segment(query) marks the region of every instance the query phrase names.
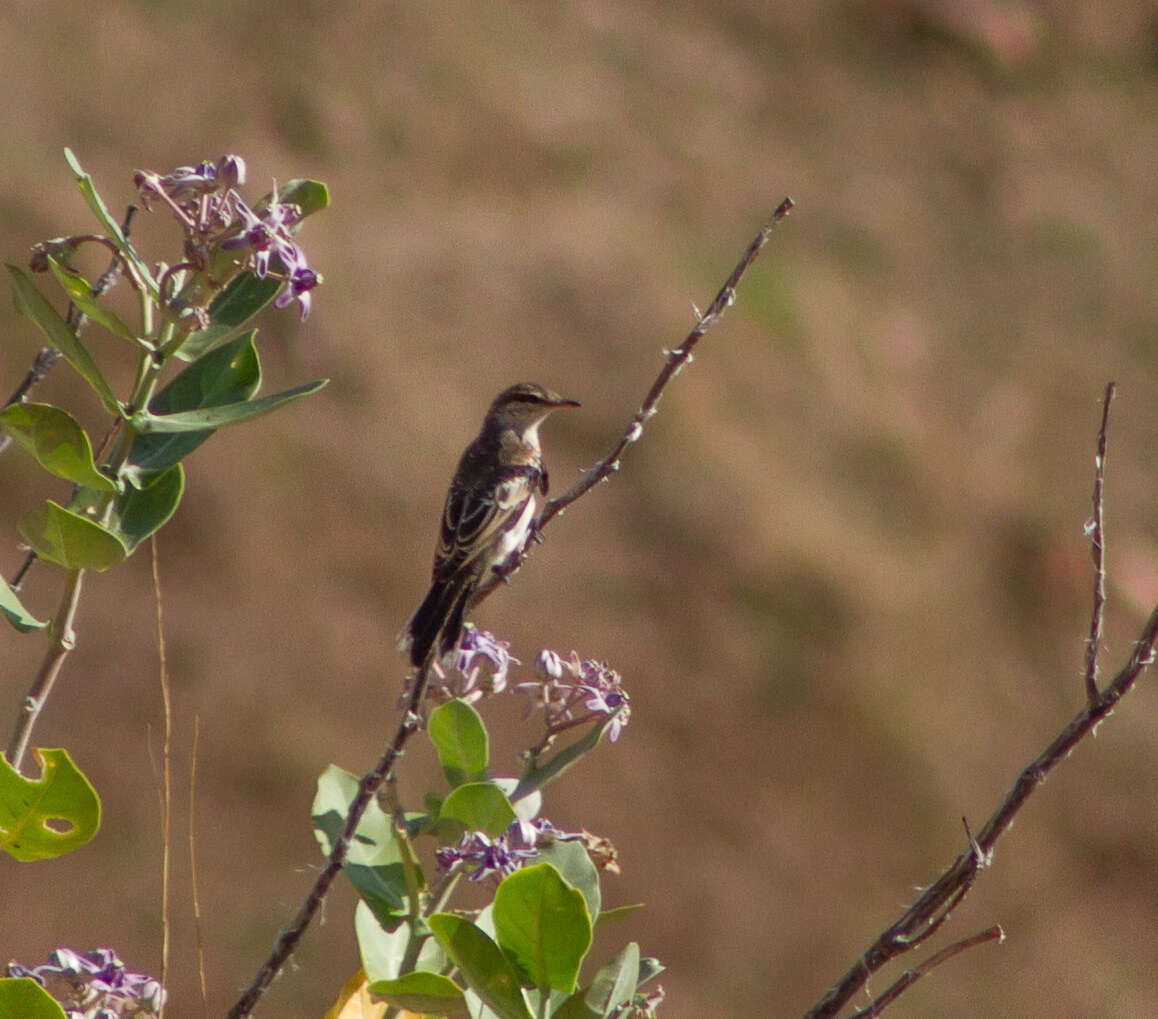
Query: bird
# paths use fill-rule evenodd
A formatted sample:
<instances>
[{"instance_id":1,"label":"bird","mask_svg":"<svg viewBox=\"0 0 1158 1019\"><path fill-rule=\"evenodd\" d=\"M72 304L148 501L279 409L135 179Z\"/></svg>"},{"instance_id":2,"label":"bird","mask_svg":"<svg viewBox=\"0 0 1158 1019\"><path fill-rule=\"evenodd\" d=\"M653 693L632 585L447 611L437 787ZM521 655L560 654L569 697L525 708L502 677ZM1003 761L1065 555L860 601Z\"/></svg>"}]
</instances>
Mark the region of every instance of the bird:
<instances>
[{"instance_id":1,"label":"bird","mask_svg":"<svg viewBox=\"0 0 1158 1019\"><path fill-rule=\"evenodd\" d=\"M430 590L398 636L398 650L409 653L412 666L422 667L436 647L439 659L456 649L462 633L464 614L477 587L493 571L503 576L525 546L536 511L536 495L547 495L549 474L543 460L538 431L544 420L556 410L581 406L538 384L525 382L508 386L492 400L477 437L465 448L447 492L433 564Z\"/></svg>"}]
</instances>

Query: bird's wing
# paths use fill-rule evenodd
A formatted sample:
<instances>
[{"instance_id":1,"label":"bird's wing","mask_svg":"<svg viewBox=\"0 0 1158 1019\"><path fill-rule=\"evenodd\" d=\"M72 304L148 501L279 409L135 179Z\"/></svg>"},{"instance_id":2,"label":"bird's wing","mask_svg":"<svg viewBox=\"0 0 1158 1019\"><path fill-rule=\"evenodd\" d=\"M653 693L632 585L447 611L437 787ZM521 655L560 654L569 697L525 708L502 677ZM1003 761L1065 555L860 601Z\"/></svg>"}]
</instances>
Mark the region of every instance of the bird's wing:
<instances>
[{"instance_id":1,"label":"bird's wing","mask_svg":"<svg viewBox=\"0 0 1158 1019\"><path fill-rule=\"evenodd\" d=\"M435 579L446 579L458 573L480 572L495 563L489 561L504 543L503 538L511 528L521 527L524 531L528 520L523 519L525 511L536 490L541 487L540 472L536 467L520 465L509 467L498 484L483 491L453 485L448 493L443 515L433 574Z\"/></svg>"}]
</instances>

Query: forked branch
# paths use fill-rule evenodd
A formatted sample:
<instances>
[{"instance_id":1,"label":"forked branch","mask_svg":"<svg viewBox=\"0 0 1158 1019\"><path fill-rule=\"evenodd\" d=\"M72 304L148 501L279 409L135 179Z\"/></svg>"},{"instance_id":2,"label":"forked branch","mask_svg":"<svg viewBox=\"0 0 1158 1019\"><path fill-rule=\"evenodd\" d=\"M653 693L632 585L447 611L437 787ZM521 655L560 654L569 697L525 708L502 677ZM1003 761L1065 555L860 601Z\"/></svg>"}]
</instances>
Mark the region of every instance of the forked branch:
<instances>
[{"instance_id":1,"label":"forked branch","mask_svg":"<svg viewBox=\"0 0 1158 1019\"><path fill-rule=\"evenodd\" d=\"M1154 607L1129 658L1105 688L1099 692L1087 651L1086 670L1086 705L1018 776L1006 795L967 848L892 926L883 931L847 972L806 1014L806 1019L830 1019L864 987L868 979L892 959L913 949L941 926L969 890L980 870L988 865L998 838L1008 829L1015 816L1048 774L1104 719L1154 659L1158 637L1158 606ZM1112 382L1106 388L1095 469L1093 541L1096 578L1090 633L1091 646L1096 654L1104 602L1104 562L1102 552L1103 475L1109 407L1116 389Z\"/></svg>"}]
</instances>

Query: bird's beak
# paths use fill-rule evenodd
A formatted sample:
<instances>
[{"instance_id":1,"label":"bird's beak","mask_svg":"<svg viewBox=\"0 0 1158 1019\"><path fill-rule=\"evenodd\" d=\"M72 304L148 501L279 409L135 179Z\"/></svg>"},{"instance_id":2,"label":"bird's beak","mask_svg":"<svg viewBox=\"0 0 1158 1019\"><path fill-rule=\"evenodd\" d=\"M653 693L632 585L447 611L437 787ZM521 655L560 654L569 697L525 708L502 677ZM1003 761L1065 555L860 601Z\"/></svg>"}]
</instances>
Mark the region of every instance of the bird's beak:
<instances>
[{"instance_id":1,"label":"bird's beak","mask_svg":"<svg viewBox=\"0 0 1158 1019\"><path fill-rule=\"evenodd\" d=\"M578 401L563 397L553 391L547 390L545 393L547 403L552 409L575 408L581 407Z\"/></svg>"}]
</instances>

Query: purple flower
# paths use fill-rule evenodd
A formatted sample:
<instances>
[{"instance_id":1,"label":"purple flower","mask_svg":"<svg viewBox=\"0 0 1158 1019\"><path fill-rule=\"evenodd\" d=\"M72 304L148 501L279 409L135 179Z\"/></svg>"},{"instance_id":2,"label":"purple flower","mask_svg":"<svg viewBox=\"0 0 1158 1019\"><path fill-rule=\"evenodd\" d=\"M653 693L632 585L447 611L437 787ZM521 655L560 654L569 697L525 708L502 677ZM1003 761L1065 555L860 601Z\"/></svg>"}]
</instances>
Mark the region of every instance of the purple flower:
<instances>
[{"instance_id":1,"label":"purple flower","mask_svg":"<svg viewBox=\"0 0 1158 1019\"><path fill-rule=\"evenodd\" d=\"M528 715L538 707L544 708L548 727L548 738L561 731L600 716L613 716L608 738L615 741L630 718L629 698L623 689L620 675L604 663L598 663L593 660L583 660L573 651L567 660L552 650L545 649L536 656L534 665L539 681L517 684L516 688L529 695ZM580 707L587 709L585 714L578 714Z\"/></svg>"},{"instance_id":2,"label":"purple flower","mask_svg":"<svg viewBox=\"0 0 1158 1019\"><path fill-rule=\"evenodd\" d=\"M13 962L7 966L8 977L28 977L35 980L59 1002L69 1019L116 1019L127 1016L149 1019L158 1015L165 1002L166 994L160 983L147 975L128 972L112 949L98 949L81 955L66 947L52 951L47 963L32 968Z\"/></svg>"},{"instance_id":3,"label":"purple flower","mask_svg":"<svg viewBox=\"0 0 1158 1019\"><path fill-rule=\"evenodd\" d=\"M311 291L322 282L321 276L309 268L305 254L292 235L302 218L302 208L291 202L279 202L276 186L268 200L261 202L255 212L235 189L245 182L245 164L241 157L226 155L213 164L204 162L194 167L179 167L167 176L148 171L137 171L134 178L146 209L154 198L166 203L186 228L187 259L199 270L208 270L214 249L239 252L247 257L242 267L261 279L273 272L286 283L274 302L279 309L297 301L303 322L311 309Z\"/></svg>"},{"instance_id":4,"label":"purple flower","mask_svg":"<svg viewBox=\"0 0 1158 1019\"><path fill-rule=\"evenodd\" d=\"M516 871L528 861L538 856L540 848L555 841L571 841L584 839L583 833L569 833L556 828L544 818L531 821L514 821L503 835L492 838L481 832L466 832L455 847L442 847L435 853L439 868L448 873L461 868L468 872L469 881L477 882L490 877L503 878Z\"/></svg>"},{"instance_id":5,"label":"purple flower","mask_svg":"<svg viewBox=\"0 0 1158 1019\"><path fill-rule=\"evenodd\" d=\"M502 692L506 688L509 669L512 664L519 664L519 660L510 655L508 643L498 639L488 631L481 631L469 625L465 628L449 677L439 669L437 674L443 677L441 688L444 694L472 703L492 693Z\"/></svg>"}]
</instances>

